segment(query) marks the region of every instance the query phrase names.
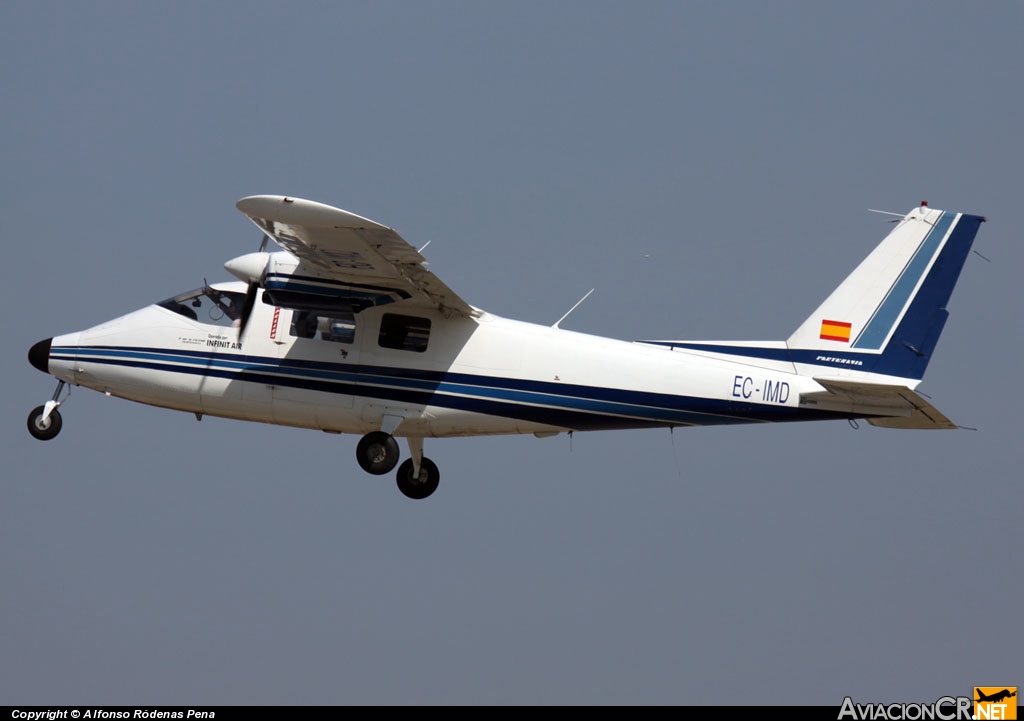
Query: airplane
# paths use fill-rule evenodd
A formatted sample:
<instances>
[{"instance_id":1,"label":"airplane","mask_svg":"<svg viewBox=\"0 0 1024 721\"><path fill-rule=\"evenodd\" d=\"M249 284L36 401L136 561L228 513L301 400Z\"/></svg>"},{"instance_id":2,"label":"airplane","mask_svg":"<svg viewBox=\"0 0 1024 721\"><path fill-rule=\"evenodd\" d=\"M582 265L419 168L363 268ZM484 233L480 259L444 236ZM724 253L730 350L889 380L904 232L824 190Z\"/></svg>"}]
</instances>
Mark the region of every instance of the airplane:
<instances>
[{"instance_id":1,"label":"airplane","mask_svg":"<svg viewBox=\"0 0 1024 721\"><path fill-rule=\"evenodd\" d=\"M978 690L978 697L977 702L983 702L998 703L1016 696L1016 692L1010 692L1009 689L1004 689L989 696Z\"/></svg>"},{"instance_id":2,"label":"airplane","mask_svg":"<svg viewBox=\"0 0 1024 721\"><path fill-rule=\"evenodd\" d=\"M401 455L397 438L406 440L409 456L397 469L397 488L410 499L425 499L439 487L439 469L423 452L425 438L531 433L538 437L592 430L855 419L888 429L949 429L958 427L916 392L948 316L946 306L984 217L918 206L898 218L885 238L785 341L617 340L560 328L565 316L549 326L503 318L469 304L428 269L424 256L390 227L328 205L289 196L261 195L242 198L235 206L261 230L260 250L231 259L224 266L237 280L204 285L82 331L47 338L33 345L27 355L32 366L59 379L53 397L30 413L27 428L36 439L52 440L62 429L61 394L68 384L155 406L212 416L359 435L355 458L362 469L377 476L393 471ZM281 249L266 251L271 238Z\"/></svg>"}]
</instances>

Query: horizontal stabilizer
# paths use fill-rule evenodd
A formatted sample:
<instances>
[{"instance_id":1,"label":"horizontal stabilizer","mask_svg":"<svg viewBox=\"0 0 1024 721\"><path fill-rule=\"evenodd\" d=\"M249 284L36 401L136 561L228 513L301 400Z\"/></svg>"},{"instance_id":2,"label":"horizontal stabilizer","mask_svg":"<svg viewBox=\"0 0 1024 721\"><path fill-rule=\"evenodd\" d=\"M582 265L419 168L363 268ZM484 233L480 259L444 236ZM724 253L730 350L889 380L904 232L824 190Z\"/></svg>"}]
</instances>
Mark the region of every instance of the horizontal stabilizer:
<instances>
[{"instance_id":1,"label":"horizontal stabilizer","mask_svg":"<svg viewBox=\"0 0 1024 721\"><path fill-rule=\"evenodd\" d=\"M918 394L906 386L855 382L834 379L817 378L813 379L827 390L802 394L800 398L800 406L854 414L866 418L870 424L881 427L907 429L954 429L958 427Z\"/></svg>"}]
</instances>

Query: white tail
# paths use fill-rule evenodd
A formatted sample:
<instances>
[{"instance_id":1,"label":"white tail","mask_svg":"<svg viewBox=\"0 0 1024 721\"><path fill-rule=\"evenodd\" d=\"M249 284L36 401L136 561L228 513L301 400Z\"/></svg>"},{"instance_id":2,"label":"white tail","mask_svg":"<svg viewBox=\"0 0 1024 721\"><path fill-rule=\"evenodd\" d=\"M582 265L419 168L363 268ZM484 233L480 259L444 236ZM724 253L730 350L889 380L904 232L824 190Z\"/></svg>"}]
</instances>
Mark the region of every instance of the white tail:
<instances>
[{"instance_id":1,"label":"white tail","mask_svg":"<svg viewBox=\"0 0 1024 721\"><path fill-rule=\"evenodd\" d=\"M946 306L983 217L935 210L923 205L909 212L876 248L800 326L786 342L798 372L819 376L823 365L908 379L922 378L947 317Z\"/></svg>"}]
</instances>

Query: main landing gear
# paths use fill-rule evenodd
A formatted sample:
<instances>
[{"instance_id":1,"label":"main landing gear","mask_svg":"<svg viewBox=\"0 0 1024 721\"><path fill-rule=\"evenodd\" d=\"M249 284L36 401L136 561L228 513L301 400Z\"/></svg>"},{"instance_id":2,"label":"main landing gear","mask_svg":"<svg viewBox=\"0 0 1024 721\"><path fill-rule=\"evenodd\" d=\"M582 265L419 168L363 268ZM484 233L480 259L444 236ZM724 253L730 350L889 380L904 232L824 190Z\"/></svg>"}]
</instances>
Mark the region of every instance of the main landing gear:
<instances>
[{"instance_id":1,"label":"main landing gear","mask_svg":"<svg viewBox=\"0 0 1024 721\"><path fill-rule=\"evenodd\" d=\"M397 472L397 484L400 491L407 497L418 500L426 498L436 490L439 484L439 472L437 466L429 459L422 455L423 439L419 437L407 437L411 457L402 463ZM380 475L388 473L397 465L400 454L397 440L390 434L383 431L375 431L364 435L357 445L357 460L361 468L371 474Z\"/></svg>"},{"instance_id":2,"label":"main landing gear","mask_svg":"<svg viewBox=\"0 0 1024 721\"><path fill-rule=\"evenodd\" d=\"M417 476L412 459L406 459L399 468L397 475L397 484L400 491L407 497L418 500L430 496L437 488L439 484L439 472L437 466L428 458L422 456L418 476Z\"/></svg>"},{"instance_id":3,"label":"main landing gear","mask_svg":"<svg viewBox=\"0 0 1024 721\"><path fill-rule=\"evenodd\" d=\"M28 416L27 425L30 434L38 440L49 440L57 436L62 427L62 417L57 409L61 404L58 398L66 385L64 381L59 381L57 388L51 399L44 405L36 407Z\"/></svg>"},{"instance_id":4,"label":"main landing gear","mask_svg":"<svg viewBox=\"0 0 1024 721\"><path fill-rule=\"evenodd\" d=\"M357 461L363 470L374 475L382 475L391 471L398 462L400 452L397 442L393 436L382 431L376 431L367 434L360 440L357 449Z\"/></svg>"}]
</instances>

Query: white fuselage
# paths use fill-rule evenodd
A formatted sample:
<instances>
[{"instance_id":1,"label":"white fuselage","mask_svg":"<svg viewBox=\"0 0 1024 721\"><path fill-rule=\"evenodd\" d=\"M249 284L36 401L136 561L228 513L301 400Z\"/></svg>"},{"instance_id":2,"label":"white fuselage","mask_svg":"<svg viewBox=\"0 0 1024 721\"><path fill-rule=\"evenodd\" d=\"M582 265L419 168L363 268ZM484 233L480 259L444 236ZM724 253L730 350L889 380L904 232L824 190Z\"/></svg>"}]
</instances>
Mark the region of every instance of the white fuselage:
<instances>
[{"instance_id":1,"label":"white fuselage","mask_svg":"<svg viewBox=\"0 0 1024 721\"><path fill-rule=\"evenodd\" d=\"M356 315L354 334L343 342L292 335L292 311L258 303L240 343L238 329L201 317L193 319L154 304L91 329L53 338L49 371L60 379L134 401L195 413L339 432L363 434L381 428L385 418L401 419L393 435L429 437L526 433L547 434L570 430L739 423L844 417L799 409L799 394L822 388L810 378L797 375L786 361L754 359L729 360L707 353L616 340L505 319L481 312L474 317L445 317L439 312L397 303L367 309ZM381 323L385 314L407 314L430 323L424 347L409 349L383 346ZM216 286L244 291L244 283Z\"/></svg>"}]
</instances>

